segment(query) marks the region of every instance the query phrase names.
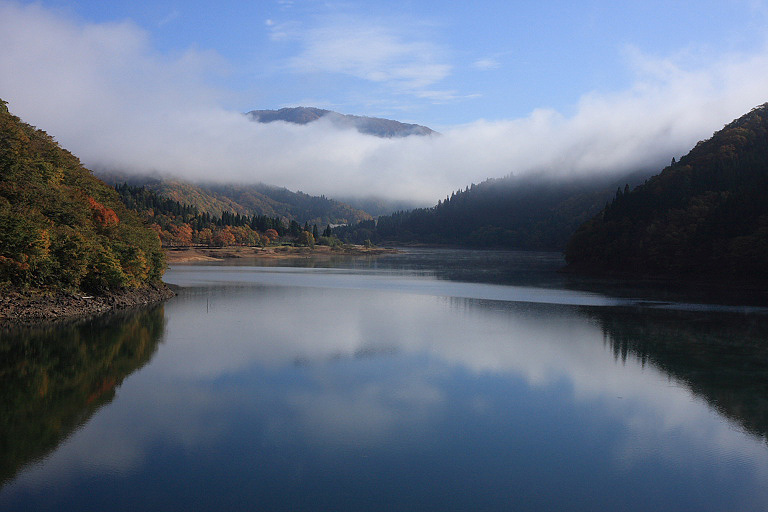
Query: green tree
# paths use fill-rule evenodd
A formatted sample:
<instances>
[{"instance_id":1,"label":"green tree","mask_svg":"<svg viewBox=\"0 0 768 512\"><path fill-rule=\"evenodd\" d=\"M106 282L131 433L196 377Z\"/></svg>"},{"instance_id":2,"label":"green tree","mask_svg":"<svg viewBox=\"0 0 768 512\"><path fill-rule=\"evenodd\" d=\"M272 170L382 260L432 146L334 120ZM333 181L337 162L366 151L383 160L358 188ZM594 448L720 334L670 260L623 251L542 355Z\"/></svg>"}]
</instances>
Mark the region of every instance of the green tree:
<instances>
[{"instance_id":1,"label":"green tree","mask_svg":"<svg viewBox=\"0 0 768 512\"><path fill-rule=\"evenodd\" d=\"M315 244L315 240L313 235L309 231L304 230L300 234L298 238L298 242L300 245L307 246L313 248Z\"/></svg>"}]
</instances>

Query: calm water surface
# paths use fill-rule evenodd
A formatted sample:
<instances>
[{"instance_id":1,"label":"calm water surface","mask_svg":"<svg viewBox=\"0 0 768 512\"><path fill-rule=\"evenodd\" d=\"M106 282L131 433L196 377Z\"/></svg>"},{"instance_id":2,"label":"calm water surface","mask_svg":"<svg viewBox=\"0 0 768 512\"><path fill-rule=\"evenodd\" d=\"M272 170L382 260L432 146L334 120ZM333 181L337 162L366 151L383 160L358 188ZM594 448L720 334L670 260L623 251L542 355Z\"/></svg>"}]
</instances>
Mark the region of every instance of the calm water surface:
<instances>
[{"instance_id":1,"label":"calm water surface","mask_svg":"<svg viewBox=\"0 0 768 512\"><path fill-rule=\"evenodd\" d=\"M2 333L0 340L0 510L628 510L755 511L768 509L768 313L751 299L719 305L705 294L637 285L619 287L576 279L553 272L562 262L557 254L418 250L377 258L269 262L247 261L170 267L165 280L182 287L178 296L161 306L61 327Z\"/></svg>"}]
</instances>

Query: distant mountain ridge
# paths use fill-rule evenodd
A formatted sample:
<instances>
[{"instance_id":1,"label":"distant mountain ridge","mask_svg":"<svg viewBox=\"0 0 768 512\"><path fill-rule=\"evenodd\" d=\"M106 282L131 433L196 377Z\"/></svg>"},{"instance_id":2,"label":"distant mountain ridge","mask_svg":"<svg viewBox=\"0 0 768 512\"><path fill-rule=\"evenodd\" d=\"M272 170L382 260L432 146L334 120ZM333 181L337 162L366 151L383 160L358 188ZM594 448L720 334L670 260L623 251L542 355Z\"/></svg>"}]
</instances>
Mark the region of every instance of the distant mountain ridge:
<instances>
[{"instance_id":1,"label":"distant mountain ridge","mask_svg":"<svg viewBox=\"0 0 768 512\"><path fill-rule=\"evenodd\" d=\"M335 125L342 128L353 128L362 133L384 138L403 137L414 135L424 136L438 133L423 125L411 124L382 118L350 115L313 107L294 107L290 108L282 108L278 110L252 110L245 115L253 121L263 123L268 123L276 121L281 121L304 125L318 120L322 118L328 119Z\"/></svg>"}]
</instances>

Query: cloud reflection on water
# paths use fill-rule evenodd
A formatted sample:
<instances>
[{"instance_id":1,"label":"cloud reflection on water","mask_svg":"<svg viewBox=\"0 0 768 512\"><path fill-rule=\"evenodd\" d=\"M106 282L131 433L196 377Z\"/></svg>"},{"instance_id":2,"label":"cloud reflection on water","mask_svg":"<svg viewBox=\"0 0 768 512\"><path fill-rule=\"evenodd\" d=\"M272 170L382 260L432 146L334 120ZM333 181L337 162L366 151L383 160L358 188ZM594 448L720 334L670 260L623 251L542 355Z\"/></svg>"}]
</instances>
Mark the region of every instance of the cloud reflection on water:
<instances>
[{"instance_id":1,"label":"cloud reflection on water","mask_svg":"<svg viewBox=\"0 0 768 512\"><path fill-rule=\"evenodd\" d=\"M754 481L768 477L765 447L671 377L636 358L618 359L600 322L576 306L479 299L346 286L322 287L311 276L298 273L310 286L271 286L262 282L243 286L202 286L187 289L166 305L167 325L163 348L140 374L127 379L116 400L51 457L50 463L28 472L18 485L60 478L80 471L136 472L160 443L191 451L220 444L228 437L247 437L244 441L262 447L289 447L318 457L358 450L370 453L440 450L466 415L479 425L506 422L512 444L525 440L524 430L536 424L543 435L587 436L588 425L538 423L550 416L561 422L585 414L616 429L598 444L595 456L617 473L629 475L657 459L683 473L714 464L720 472L731 466L718 464L721 457L748 467ZM503 433L491 432L489 440L502 443ZM469 446L486 441L470 436L464 441ZM109 438L107 446L91 440ZM511 416L507 414L531 415L530 419ZM576 455L565 451L564 461ZM752 492L752 499L768 500ZM443 290L457 289L447 282ZM552 439L557 447L566 441Z\"/></svg>"}]
</instances>

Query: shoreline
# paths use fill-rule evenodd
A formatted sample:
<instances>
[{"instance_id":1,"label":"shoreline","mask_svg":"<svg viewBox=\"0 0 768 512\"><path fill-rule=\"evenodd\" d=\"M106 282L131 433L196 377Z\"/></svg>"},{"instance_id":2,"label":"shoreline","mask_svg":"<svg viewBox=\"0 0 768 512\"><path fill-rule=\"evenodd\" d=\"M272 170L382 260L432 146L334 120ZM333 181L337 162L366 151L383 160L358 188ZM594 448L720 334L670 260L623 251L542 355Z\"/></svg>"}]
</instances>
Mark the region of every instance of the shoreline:
<instances>
[{"instance_id":1,"label":"shoreline","mask_svg":"<svg viewBox=\"0 0 768 512\"><path fill-rule=\"evenodd\" d=\"M113 291L100 295L88 295L82 292L70 292L41 290L19 291L7 291L0 298L0 329L5 328L32 326L43 323L80 319L129 308L158 303L176 295L166 283L138 288Z\"/></svg>"},{"instance_id":2,"label":"shoreline","mask_svg":"<svg viewBox=\"0 0 768 512\"><path fill-rule=\"evenodd\" d=\"M347 256L371 256L383 254L394 254L401 252L396 249L377 247L368 248L363 246L349 245L342 248L332 248L328 246L317 245L313 248L307 247L279 246L262 248L256 247L235 246L218 248L196 247L172 248L166 249L166 260L169 264L180 263L188 263L212 261L221 261L229 259L257 258L262 259L278 259Z\"/></svg>"},{"instance_id":3,"label":"shoreline","mask_svg":"<svg viewBox=\"0 0 768 512\"><path fill-rule=\"evenodd\" d=\"M138 288L113 291L98 295L91 295L81 291L66 291L33 289L24 291L9 289L3 290L0 294L0 330L79 320L116 311L158 303L177 295L167 283L161 283ZM361 246L349 246L333 249L327 246L303 247L281 246L264 248L235 246L220 248L178 248L166 249L167 264L200 262L247 258L280 259L345 256L366 256L398 253L398 250L390 248L368 248Z\"/></svg>"}]
</instances>

